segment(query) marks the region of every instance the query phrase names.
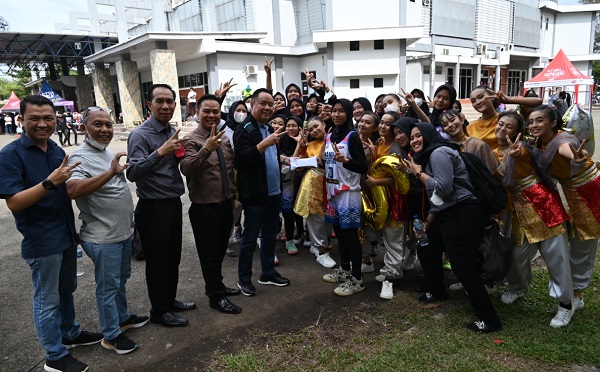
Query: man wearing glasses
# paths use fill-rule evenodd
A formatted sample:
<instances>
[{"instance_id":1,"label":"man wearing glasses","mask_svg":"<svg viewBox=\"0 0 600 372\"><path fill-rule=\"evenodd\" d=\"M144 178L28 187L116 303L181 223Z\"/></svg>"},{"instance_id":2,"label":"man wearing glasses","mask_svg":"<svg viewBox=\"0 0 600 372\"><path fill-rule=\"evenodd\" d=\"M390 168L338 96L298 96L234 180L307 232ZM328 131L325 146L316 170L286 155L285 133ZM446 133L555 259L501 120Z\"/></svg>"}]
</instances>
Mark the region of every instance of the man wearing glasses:
<instances>
[{"instance_id":1,"label":"man wearing glasses","mask_svg":"<svg viewBox=\"0 0 600 372\"><path fill-rule=\"evenodd\" d=\"M126 173L128 179L136 184L136 192L139 198L134 214L135 223L140 236L146 260L146 277L148 292L151 304L150 321L168 327L180 327L188 325L188 321L172 312L196 309L196 303L176 300L182 244L182 205L180 197L184 192L183 180L178 167L180 158L185 152L181 143L187 139L178 139L179 130L175 130L169 123L173 116L176 106L176 95L170 86L163 84L154 84L148 89L147 106L151 113L150 118L133 131L128 138L128 167Z\"/></svg>"},{"instance_id":2,"label":"man wearing glasses","mask_svg":"<svg viewBox=\"0 0 600 372\"><path fill-rule=\"evenodd\" d=\"M107 149L113 137L113 121L108 110L97 107L91 107L84 112L82 121L85 134L85 141L70 157L69 164L79 163L67 183L67 192L70 198L76 200L82 222L80 233L81 246L95 264L96 297L100 327L103 334L102 346L119 354L126 354L137 349L138 345L122 332L130 328L140 328L148 322L148 316L137 316L128 312L125 286L131 274L131 266L133 223L133 201L123 172L129 166L118 161L127 154L124 151L116 154Z\"/></svg>"}]
</instances>

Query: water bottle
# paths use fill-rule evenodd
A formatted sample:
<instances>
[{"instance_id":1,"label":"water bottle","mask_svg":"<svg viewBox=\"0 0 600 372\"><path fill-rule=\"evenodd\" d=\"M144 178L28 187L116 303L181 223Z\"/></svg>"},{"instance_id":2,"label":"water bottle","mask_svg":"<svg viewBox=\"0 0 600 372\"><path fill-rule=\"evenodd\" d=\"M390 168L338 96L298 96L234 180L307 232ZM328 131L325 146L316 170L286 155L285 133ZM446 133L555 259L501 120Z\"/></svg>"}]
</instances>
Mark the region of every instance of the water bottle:
<instances>
[{"instance_id":1,"label":"water bottle","mask_svg":"<svg viewBox=\"0 0 600 372\"><path fill-rule=\"evenodd\" d=\"M78 277L83 275L84 273L84 267L83 252L82 248L78 246L77 249L77 275Z\"/></svg>"},{"instance_id":2,"label":"water bottle","mask_svg":"<svg viewBox=\"0 0 600 372\"><path fill-rule=\"evenodd\" d=\"M419 219L417 215L416 215L412 218L414 218L413 225L418 244L421 246L427 246L429 243L428 238L425 231L424 232L424 227L423 220Z\"/></svg>"}]
</instances>

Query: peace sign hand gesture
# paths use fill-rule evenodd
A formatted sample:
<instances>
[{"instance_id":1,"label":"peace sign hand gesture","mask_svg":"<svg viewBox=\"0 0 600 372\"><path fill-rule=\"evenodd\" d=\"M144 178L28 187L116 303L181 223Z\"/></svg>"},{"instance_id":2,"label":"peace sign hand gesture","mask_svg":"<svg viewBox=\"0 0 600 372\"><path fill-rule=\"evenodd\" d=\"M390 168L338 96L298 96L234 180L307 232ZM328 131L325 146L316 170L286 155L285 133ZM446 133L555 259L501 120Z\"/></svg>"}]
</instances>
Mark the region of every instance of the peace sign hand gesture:
<instances>
[{"instance_id":1,"label":"peace sign hand gesture","mask_svg":"<svg viewBox=\"0 0 600 372\"><path fill-rule=\"evenodd\" d=\"M582 163L587 161L589 157L588 151L583 148L587 142L585 138L581 143L579 147L580 148L575 149L575 147L571 144L569 144L569 148L570 148L573 154L573 158L572 160L576 163Z\"/></svg>"},{"instance_id":2,"label":"peace sign hand gesture","mask_svg":"<svg viewBox=\"0 0 600 372\"><path fill-rule=\"evenodd\" d=\"M73 172L74 168L81 164L81 162L77 162L69 166L68 163L69 155L66 155L63 160L60 166L51 173L47 178L56 186L62 184L68 180L71 176Z\"/></svg>"},{"instance_id":3,"label":"peace sign hand gesture","mask_svg":"<svg viewBox=\"0 0 600 372\"><path fill-rule=\"evenodd\" d=\"M212 152L218 149L221 145L222 141L221 137L224 135L225 131L221 131L218 133L216 133L216 124L213 124L211 129L211 133L209 137L206 141L203 147L207 149L208 151Z\"/></svg>"},{"instance_id":4,"label":"peace sign hand gesture","mask_svg":"<svg viewBox=\"0 0 600 372\"><path fill-rule=\"evenodd\" d=\"M403 97L407 102L407 103L411 105L416 102L415 101L414 97L411 93L407 93L403 88L401 88L402 94L403 92Z\"/></svg>"},{"instance_id":5,"label":"peace sign hand gesture","mask_svg":"<svg viewBox=\"0 0 600 372\"><path fill-rule=\"evenodd\" d=\"M336 143L334 143L336 142L332 143L332 147L335 152L333 159L338 162L344 163L344 164L349 162L349 159L342 154L339 150Z\"/></svg>"},{"instance_id":6,"label":"peace sign hand gesture","mask_svg":"<svg viewBox=\"0 0 600 372\"><path fill-rule=\"evenodd\" d=\"M181 148L181 143L186 141L190 138L185 137L181 139L178 139L178 136L181 130L182 129L177 129L173 136L166 141L163 145L156 150L157 154L161 157L164 157L165 155L169 155L174 153Z\"/></svg>"},{"instance_id":7,"label":"peace sign hand gesture","mask_svg":"<svg viewBox=\"0 0 600 372\"><path fill-rule=\"evenodd\" d=\"M272 70L271 68L272 64L273 60L274 62L274 57L269 60L265 55L264 71L268 74L270 74Z\"/></svg>"},{"instance_id":8,"label":"peace sign hand gesture","mask_svg":"<svg viewBox=\"0 0 600 372\"><path fill-rule=\"evenodd\" d=\"M521 156L521 151L522 145L520 141L521 137L521 133L519 133L514 143L513 143L508 135L506 137L507 142L509 146L508 149L508 155L514 158L517 158Z\"/></svg>"},{"instance_id":9,"label":"peace sign hand gesture","mask_svg":"<svg viewBox=\"0 0 600 372\"><path fill-rule=\"evenodd\" d=\"M294 137L290 136L292 138L302 147L306 148L307 146L306 134L304 133L303 129L300 129L298 135Z\"/></svg>"}]
</instances>

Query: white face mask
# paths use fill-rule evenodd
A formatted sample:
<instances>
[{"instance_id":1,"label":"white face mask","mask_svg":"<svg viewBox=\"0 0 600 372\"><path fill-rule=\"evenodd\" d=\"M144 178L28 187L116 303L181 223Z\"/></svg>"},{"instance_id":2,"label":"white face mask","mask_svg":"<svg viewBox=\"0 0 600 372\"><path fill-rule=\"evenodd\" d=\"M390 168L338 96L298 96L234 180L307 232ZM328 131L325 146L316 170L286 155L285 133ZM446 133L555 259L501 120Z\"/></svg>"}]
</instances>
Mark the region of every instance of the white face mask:
<instances>
[{"instance_id":1,"label":"white face mask","mask_svg":"<svg viewBox=\"0 0 600 372\"><path fill-rule=\"evenodd\" d=\"M245 119L247 116L247 114L242 112L235 112L234 115L234 120L238 123L242 123Z\"/></svg>"},{"instance_id":2,"label":"white face mask","mask_svg":"<svg viewBox=\"0 0 600 372\"><path fill-rule=\"evenodd\" d=\"M89 134L86 134L86 142L91 146L97 149L102 151L106 149L108 145L108 144L101 143L92 138Z\"/></svg>"},{"instance_id":3,"label":"white face mask","mask_svg":"<svg viewBox=\"0 0 600 372\"><path fill-rule=\"evenodd\" d=\"M416 98L414 99L416 104L416 105L420 107L423 103L423 100L420 98Z\"/></svg>"},{"instance_id":4,"label":"white face mask","mask_svg":"<svg viewBox=\"0 0 600 372\"><path fill-rule=\"evenodd\" d=\"M385 112L398 112L398 108L397 104L393 103L395 104L389 104L385 106L384 111Z\"/></svg>"}]
</instances>

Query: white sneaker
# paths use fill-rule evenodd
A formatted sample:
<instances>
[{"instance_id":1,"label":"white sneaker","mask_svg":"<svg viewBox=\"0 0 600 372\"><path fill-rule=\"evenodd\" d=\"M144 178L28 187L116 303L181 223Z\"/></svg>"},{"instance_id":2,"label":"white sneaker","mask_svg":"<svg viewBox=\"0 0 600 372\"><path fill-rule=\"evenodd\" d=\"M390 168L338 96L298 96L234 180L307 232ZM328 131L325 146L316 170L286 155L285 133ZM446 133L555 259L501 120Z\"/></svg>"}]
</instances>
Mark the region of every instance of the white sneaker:
<instances>
[{"instance_id":1,"label":"white sneaker","mask_svg":"<svg viewBox=\"0 0 600 372\"><path fill-rule=\"evenodd\" d=\"M353 294L361 291L365 288L362 280L357 279L352 276L350 276L348 280L337 287L334 291L335 294L339 296L349 296Z\"/></svg>"},{"instance_id":2,"label":"white sneaker","mask_svg":"<svg viewBox=\"0 0 600 372\"><path fill-rule=\"evenodd\" d=\"M491 286L485 285L486 290L488 294L492 294L496 292L496 290L495 286Z\"/></svg>"},{"instance_id":3,"label":"white sneaker","mask_svg":"<svg viewBox=\"0 0 600 372\"><path fill-rule=\"evenodd\" d=\"M327 268L335 267L336 263L330 256L328 252L327 252L321 255L317 253L317 256L316 261L323 266Z\"/></svg>"},{"instance_id":4,"label":"white sneaker","mask_svg":"<svg viewBox=\"0 0 600 372\"><path fill-rule=\"evenodd\" d=\"M450 290L453 291L460 291L464 290L463 284L460 282L456 282L458 283L451 284L449 287Z\"/></svg>"},{"instance_id":5,"label":"white sneaker","mask_svg":"<svg viewBox=\"0 0 600 372\"><path fill-rule=\"evenodd\" d=\"M370 273L375 271L374 267L374 263L373 265L372 261L370 265L364 262L362 262L361 267L361 273Z\"/></svg>"},{"instance_id":6,"label":"white sneaker","mask_svg":"<svg viewBox=\"0 0 600 372\"><path fill-rule=\"evenodd\" d=\"M583 297L574 297L572 302L572 306L575 311L580 310L584 308L585 304Z\"/></svg>"},{"instance_id":7,"label":"white sneaker","mask_svg":"<svg viewBox=\"0 0 600 372\"><path fill-rule=\"evenodd\" d=\"M392 282L385 280L382 284L382 290L381 288L380 298L389 300L393 299L393 282Z\"/></svg>"},{"instance_id":8,"label":"white sneaker","mask_svg":"<svg viewBox=\"0 0 600 372\"><path fill-rule=\"evenodd\" d=\"M568 325L575 311L573 305L571 310L564 308L559 305L558 307L558 311L555 317L551 320L550 325L554 328L559 328L564 327Z\"/></svg>"},{"instance_id":9,"label":"white sneaker","mask_svg":"<svg viewBox=\"0 0 600 372\"><path fill-rule=\"evenodd\" d=\"M318 248L314 246L311 246L309 251L314 255L318 258L319 254L320 253Z\"/></svg>"},{"instance_id":10,"label":"white sneaker","mask_svg":"<svg viewBox=\"0 0 600 372\"><path fill-rule=\"evenodd\" d=\"M417 260L417 256L415 255L409 254L405 259L402 265L401 264L401 269L405 271L410 271L414 269L415 264Z\"/></svg>"},{"instance_id":11,"label":"white sneaker","mask_svg":"<svg viewBox=\"0 0 600 372\"><path fill-rule=\"evenodd\" d=\"M351 272L345 270L341 268L341 265L339 268L335 269L332 273L326 274L322 277L325 282L331 283L346 282L348 279L348 277L352 276Z\"/></svg>"},{"instance_id":12,"label":"white sneaker","mask_svg":"<svg viewBox=\"0 0 600 372\"><path fill-rule=\"evenodd\" d=\"M504 293L503 293L500 298L501 302L505 304L511 304L518 299L524 296L524 294L523 293L517 294L519 293L513 293L508 291Z\"/></svg>"}]
</instances>

